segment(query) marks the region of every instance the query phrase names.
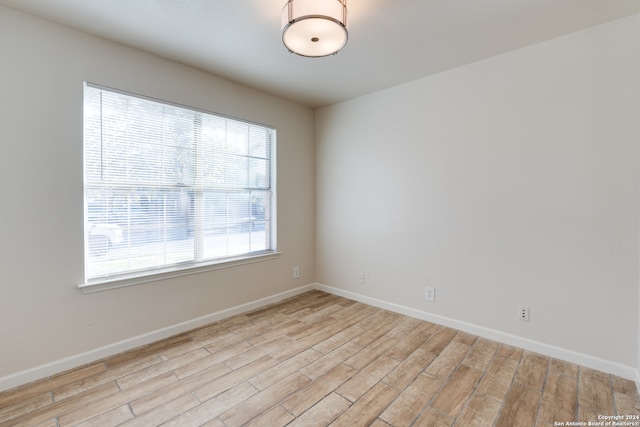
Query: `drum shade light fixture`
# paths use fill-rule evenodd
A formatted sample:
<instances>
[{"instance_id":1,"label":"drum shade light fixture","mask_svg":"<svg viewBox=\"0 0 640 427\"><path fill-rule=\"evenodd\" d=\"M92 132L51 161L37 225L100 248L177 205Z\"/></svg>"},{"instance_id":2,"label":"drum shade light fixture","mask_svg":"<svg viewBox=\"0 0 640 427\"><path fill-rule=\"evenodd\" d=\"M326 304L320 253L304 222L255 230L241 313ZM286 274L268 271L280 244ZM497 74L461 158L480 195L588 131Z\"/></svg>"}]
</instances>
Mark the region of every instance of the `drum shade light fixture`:
<instances>
[{"instance_id":1,"label":"drum shade light fixture","mask_svg":"<svg viewBox=\"0 0 640 427\"><path fill-rule=\"evenodd\" d=\"M282 25L282 39L285 46L290 52L307 57L321 57L335 54L345 46L348 39L346 0L288 0L283 8L281 17Z\"/></svg>"}]
</instances>

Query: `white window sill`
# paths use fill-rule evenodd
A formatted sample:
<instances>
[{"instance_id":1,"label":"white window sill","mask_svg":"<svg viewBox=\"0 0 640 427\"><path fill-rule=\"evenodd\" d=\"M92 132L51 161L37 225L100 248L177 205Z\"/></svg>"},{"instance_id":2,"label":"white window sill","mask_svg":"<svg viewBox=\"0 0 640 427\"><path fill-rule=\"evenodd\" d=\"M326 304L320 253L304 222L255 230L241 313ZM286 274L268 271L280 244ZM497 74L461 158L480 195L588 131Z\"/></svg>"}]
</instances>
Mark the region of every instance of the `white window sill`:
<instances>
[{"instance_id":1,"label":"white window sill","mask_svg":"<svg viewBox=\"0 0 640 427\"><path fill-rule=\"evenodd\" d=\"M280 252L269 252L257 255L245 256L204 265L182 269L174 268L149 274L148 272L143 275L125 275L107 279L97 279L78 285L78 288L84 293L91 293L152 282L183 276L232 267L275 259L279 257Z\"/></svg>"}]
</instances>

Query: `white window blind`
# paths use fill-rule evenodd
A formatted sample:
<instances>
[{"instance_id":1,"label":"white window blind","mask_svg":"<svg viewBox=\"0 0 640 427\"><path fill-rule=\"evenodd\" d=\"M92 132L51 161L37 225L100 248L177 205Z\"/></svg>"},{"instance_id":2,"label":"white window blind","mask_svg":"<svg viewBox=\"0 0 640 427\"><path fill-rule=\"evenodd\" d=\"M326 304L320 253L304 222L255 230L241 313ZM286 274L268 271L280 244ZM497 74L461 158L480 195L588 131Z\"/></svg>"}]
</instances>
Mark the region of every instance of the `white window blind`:
<instances>
[{"instance_id":1,"label":"white window blind","mask_svg":"<svg viewBox=\"0 0 640 427\"><path fill-rule=\"evenodd\" d=\"M84 94L85 242L85 270L87 283L144 275L195 267L273 251L274 190L272 176L275 129L91 85L86 83Z\"/></svg>"}]
</instances>

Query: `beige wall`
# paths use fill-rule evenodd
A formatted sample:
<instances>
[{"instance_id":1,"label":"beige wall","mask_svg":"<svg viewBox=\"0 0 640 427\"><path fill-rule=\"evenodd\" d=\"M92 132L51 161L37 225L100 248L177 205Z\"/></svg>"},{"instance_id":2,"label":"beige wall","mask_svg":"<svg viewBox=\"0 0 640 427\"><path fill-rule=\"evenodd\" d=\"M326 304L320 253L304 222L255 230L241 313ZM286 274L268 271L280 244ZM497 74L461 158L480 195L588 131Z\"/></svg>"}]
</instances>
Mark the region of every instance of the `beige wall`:
<instances>
[{"instance_id":1,"label":"beige wall","mask_svg":"<svg viewBox=\"0 0 640 427\"><path fill-rule=\"evenodd\" d=\"M194 69L0 7L0 192L2 196L0 262L0 379L27 370L245 303L277 294L314 281L314 187L313 110ZM278 229L280 259L86 295L76 288L83 280L82 90L84 80L277 127ZM300 266L301 279L292 280L292 266Z\"/></svg>"},{"instance_id":2,"label":"beige wall","mask_svg":"<svg viewBox=\"0 0 640 427\"><path fill-rule=\"evenodd\" d=\"M429 77L316 111L317 219L316 280L325 285L432 314L546 346L580 354L635 369L638 365L638 299L640 144L640 14ZM527 323L516 320L517 305L530 306L531 320ZM436 303L424 301L424 286L436 287ZM366 285L357 283L361 272L367 273Z\"/></svg>"}]
</instances>

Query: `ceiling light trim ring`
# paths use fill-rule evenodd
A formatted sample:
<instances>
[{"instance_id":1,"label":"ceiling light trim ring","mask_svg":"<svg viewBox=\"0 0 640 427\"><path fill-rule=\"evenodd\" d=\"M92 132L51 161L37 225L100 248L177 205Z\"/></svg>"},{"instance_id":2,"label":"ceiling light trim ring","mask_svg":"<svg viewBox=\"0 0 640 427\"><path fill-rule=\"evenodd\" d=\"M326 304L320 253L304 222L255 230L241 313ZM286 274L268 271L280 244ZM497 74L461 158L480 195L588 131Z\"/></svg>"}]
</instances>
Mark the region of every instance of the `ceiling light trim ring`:
<instances>
[{"instance_id":1,"label":"ceiling light trim ring","mask_svg":"<svg viewBox=\"0 0 640 427\"><path fill-rule=\"evenodd\" d=\"M282 32L282 39L283 43L289 52L302 56L309 57L319 57L321 56L307 55L303 54L291 49L287 44L285 40L285 34L288 29L294 24L310 19L321 19L326 21L330 21L340 26L344 33L344 41L340 47L336 51L322 56L329 56L337 54L347 44L349 37L349 33L347 27L338 20L334 18L323 15L308 15L302 17L296 18L289 22L283 27Z\"/></svg>"}]
</instances>

